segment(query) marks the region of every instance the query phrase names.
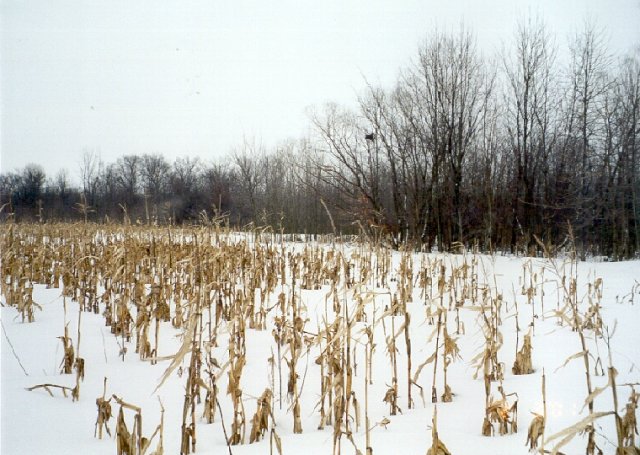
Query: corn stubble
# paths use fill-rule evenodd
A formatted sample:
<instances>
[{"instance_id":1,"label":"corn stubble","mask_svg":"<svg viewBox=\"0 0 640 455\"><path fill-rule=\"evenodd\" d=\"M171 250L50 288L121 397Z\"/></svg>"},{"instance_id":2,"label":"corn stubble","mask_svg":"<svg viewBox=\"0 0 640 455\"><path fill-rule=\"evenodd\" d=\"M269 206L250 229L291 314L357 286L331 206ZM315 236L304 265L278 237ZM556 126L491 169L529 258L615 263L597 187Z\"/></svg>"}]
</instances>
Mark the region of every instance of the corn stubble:
<instances>
[{"instance_id":1,"label":"corn stubble","mask_svg":"<svg viewBox=\"0 0 640 455\"><path fill-rule=\"evenodd\" d=\"M495 284L487 284L492 278L477 254L464 252L455 260L400 251L397 270L392 266L391 251L380 244L363 242L349 249L340 244L306 242L297 246L263 228L242 234L232 233L222 223L214 221L205 226L184 229L125 225L5 225L2 232L2 294L25 323L35 322L39 306L32 298L35 283L62 289L64 318L60 375L77 374L75 387L41 383L28 390L59 391L77 401L86 368L80 354L82 313L100 314L119 346L117 354L123 361L130 352L137 354L137 361L165 365L154 394L158 397L168 379L178 376L184 385L180 422L170 422L170 431L180 431L180 454L196 453L202 432L222 431L230 454L233 446L269 440L269 452L282 454L285 448L276 429L276 420L296 434L303 434L303 415L316 420L319 431L332 426L332 453L374 454L372 432L385 430L402 411L401 402L410 410L416 408L415 391L425 408L424 388L430 386L433 414L428 455L451 455L438 433L436 403L443 409L455 396L450 381L455 362L462 360L460 340L467 336L461 313L474 314L485 345L471 360L481 393L484 384L485 412L480 433L486 436L511 434L518 431L518 394L504 391L503 321L511 316L520 317L516 300L511 310ZM592 404L602 391L591 386L586 332L609 344L600 313L603 283L595 276L582 303L577 297L575 267L552 262L546 276L555 275L559 283L559 301L553 315L579 335L584 350L574 357L584 359L587 377L589 417L564 433L545 438L546 400L543 377L544 414L533 414L525 444L533 451L545 451L545 444L561 439L552 450L558 450L568 437L585 430L588 435L587 455L595 452L593 421L614 414L617 424L619 454L636 453L638 395L633 388L623 414L616 410L596 414ZM102 396L96 398L95 437L112 436L110 422L115 415L115 436L118 455L163 454L164 408L160 402L160 422L149 439L142 435L142 409L113 394L108 399L106 377ZM531 260L524 264L521 294L531 309L531 322L511 370L514 375L534 373L532 354L536 320L544 311L544 268L537 272ZM270 331L270 356L260 360L246 356L253 332ZM246 368L265 363L269 372L259 392L242 390ZM177 335L181 342L177 352L164 353L161 334ZM69 332L67 306L78 310L76 346ZM324 304L315 315L306 309L310 295L324 295ZM371 398L385 402L389 417L371 414ZM431 325L432 334L427 340L415 337L417 327ZM314 374L320 389L305 388L305 378ZM615 371L610 364L608 390L616 391ZM388 365L386 376L374 376L375 365ZM316 396L314 409L304 409L305 396ZM421 379L421 372L432 364L431 378ZM424 352L427 359L414 366L414 358Z\"/></svg>"}]
</instances>

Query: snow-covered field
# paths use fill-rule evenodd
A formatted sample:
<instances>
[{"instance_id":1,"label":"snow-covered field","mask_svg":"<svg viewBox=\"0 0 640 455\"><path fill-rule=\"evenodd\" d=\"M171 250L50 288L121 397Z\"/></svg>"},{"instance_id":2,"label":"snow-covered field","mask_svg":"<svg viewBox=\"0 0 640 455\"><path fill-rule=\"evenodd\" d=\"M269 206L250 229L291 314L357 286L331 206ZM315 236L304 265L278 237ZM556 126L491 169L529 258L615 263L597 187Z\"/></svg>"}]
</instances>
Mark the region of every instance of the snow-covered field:
<instances>
[{"instance_id":1,"label":"snow-covered field","mask_svg":"<svg viewBox=\"0 0 640 455\"><path fill-rule=\"evenodd\" d=\"M332 342L343 349L337 355L343 369L347 367L346 342L348 337L351 389L349 414L339 438L340 453L366 453L365 413L369 420L370 446L374 454L425 454L432 444L432 418L437 405L437 434L452 454L527 454L527 430L535 414L543 415L542 374L546 376L546 451L563 438L547 439L588 416L587 386L583 356L569 357L582 351L579 332L571 329L574 320L567 299L574 295L589 354L592 391L607 384L609 363L615 365L619 415L623 415L633 384L640 383L640 262L579 262L576 266L568 260L465 254L447 255L373 251L365 245L329 245L309 243L253 244L239 236L230 242L250 251L270 251L285 261L280 270L266 270L258 281L240 273L234 275L235 289L251 295L250 285L267 290L267 274L274 273L278 281L263 302L257 290L253 306L242 306L244 316L221 317L215 328L216 292L209 288L199 294L205 303L202 313L202 349L215 360L219 403L213 424L203 418L206 390L201 387L201 401L195 400L197 454L250 454L278 452L268 430L263 440L250 444L251 421L265 387L273 390L273 415L283 454L328 454L334 452L334 429L328 422L321 430L320 403L324 397L326 414L332 411L320 379L328 374L320 357ZM158 362L154 363L135 352L137 311L133 302L126 302L133 319L129 343L112 333L103 315L107 300L99 302L99 312L83 311L79 319L79 303L62 296L62 289L35 283L32 299L43 308L35 311L35 323L23 322L19 311L2 295L1 454L113 454L116 450L115 426L120 406L112 399L111 436L94 437L97 414L96 399L102 396L106 377L106 399L114 395L142 409L142 435L149 438L160 423L161 403L164 408L163 448L166 454L180 453L185 388L189 377L190 351L171 369L174 354L182 347L193 302L183 302L183 327L175 328L171 322L159 321ZM516 432L502 435L494 422L495 436L482 436L486 402L483 356L488 325L496 321L497 363L503 367L504 379L489 383L492 400L501 399L501 386L509 408L517 401ZM227 389L230 332L237 338L239 320L245 321L246 363L240 377L241 400L244 410L244 443L227 447L224 431L231 435L234 411ZM56 388L25 390L43 383L75 388L77 374L60 374L64 351L61 338L66 323L73 345L77 346L78 320L81 326L79 356L85 359L85 376L76 402ZM298 374L293 395L287 393L292 342L277 346L275 321L290 321L289 336L294 336L295 315L277 301L282 293L287 306L295 294L299 323L304 323L294 371ZM595 420L596 444L605 454L613 454L618 441L613 414ZM319 270L319 289L305 289L304 274L308 265L301 258L323 255L319 267L336 266L335 285ZM447 381L454 400L442 403L444 327L459 349L459 358L448 357ZM533 374L512 375L514 361L527 333L531 334ZM397 405L401 411L392 416L389 402L382 401L392 387L394 370L387 347L396 334ZM404 310L391 311L394 295L410 316L411 369L408 373ZM612 389L608 388L594 398L594 412L614 411ZM587 438L580 434L560 450L567 454L585 453ZM365 393L368 340L367 329L373 338L371 381ZM294 434L294 396L299 396L301 434ZM390 255L389 271L366 269L366 264L382 264L384 255ZM266 329L250 328L249 320L262 312ZM96 273L98 298L105 292L104 270ZM327 337L327 326L343 317L340 328ZM408 374L416 381L411 387L413 406L408 404ZM134 412L124 409L125 420L131 432ZM151 287L142 273L138 276L147 296ZM204 361L199 374L206 384L210 380ZM291 273L296 253L299 257L295 285ZM433 367L438 402L432 404ZM149 324L149 338L154 346L155 323ZM146 453L152 453L160 441L157 435ZM338 388L333 376L332 395L349 387ZM176 301L170 301L170 314L175 318ZM198 286L194 275L184 286ZM408 265L412 282L403 282ZM431 356L439 342L437 361ZM214 330L217 347L208 337ZM570 279L578 278L574 293Z\"/></svg>"}]
</instances>

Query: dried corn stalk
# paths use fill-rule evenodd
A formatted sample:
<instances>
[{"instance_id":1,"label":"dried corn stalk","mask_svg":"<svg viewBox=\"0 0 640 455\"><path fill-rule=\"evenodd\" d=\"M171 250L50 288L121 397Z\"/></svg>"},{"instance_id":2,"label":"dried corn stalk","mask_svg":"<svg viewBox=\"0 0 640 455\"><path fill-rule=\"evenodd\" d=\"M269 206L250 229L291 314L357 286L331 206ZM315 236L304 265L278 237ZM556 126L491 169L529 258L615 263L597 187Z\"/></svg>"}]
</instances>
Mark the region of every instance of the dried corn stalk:
<instances>
[{"instance_id":1,"label":"dried corn stalk","mask_svg":"<svg viewBox=\"0 0 640 455\"><path fill-rule=\"evenodd\" d=\"M622 418L621 426L623 438L623 445L626 447L635 447L635 436L638 435L638 429L636 417L636 410L638 406L639 393L638 395L633 388L628 402L625 407L625 413Z\"/></svg>"},{"instance_id":2,"label":"dried corn stalk","mask_svg":"<svg viewBox=\"0 0 640 455\"><path fill-rule=\"evenodd\" d=\"M514 375L524 375L533 373L532 361L531 356L532 349L531 340L531 334L524 335L524 340L523 345L520 351L516 354L516 358L513 366L512 371Z\"/></svg>"},{"instance_id":3,"label":"dried corn stalk","mask_svg":"<svg viewBox=\"0 0 640 455\"><path fill-rule=\"evenodd\" d=\"M432 445L428 450L426 455L452 455L444 443L440 440L437 429L437 406L434 406L434 409L432 421Z\"/></svg>"},{"instance_id":4,"label":"dried corn stalk","mask_svg":"<svg viewBox=\"0 0 640 455\"><path fill-rule=\"evenodd\" d=\"M117 419L116 426L117 455L142 455L143 440L142 433L142 413L141 408L125 402L115 395L111 396L120 406ZM135 413L132 429L130 432L127 426L124 414L124 409L129 409Z\"/></svg>"},{"instance_id":5,"label":"dried corn stalk","mask_svg":"<svg viewBox=\"0 0 640 455\"><path fill-rule=\"evenodd\" d=\"M58 337L63 344L64 355L60 365L61 368L60 373L63 374L70 374L72 373L75 357L75 355L72 341L68 334L68 326L65 326L64 330L64 334L62 337Z\"/></svg>"},{"instance_id":6,"label":"dried corn stalk","mask_svg":"<svg viewBox=\"0 0 640 455\"><path fill-rule=\"evenodd\" d=\"M273 416L271 412L272 400L272 392L268 387L257 401L257 409L252 419L252 426L250 436L250 443L256 442L262 439L267 431L269 430L269 416L275 424Z\"/></svg>"},{"instance_id":7,"label":"dried corn stalk","mask_svg":"<svg viewBox=\"0 0 640 455\"><path fill-rule=\"evenodd\" d=\"M444 387L444 391L441 397L443 402L451 402L453 398L453 394L448 382L447 374L449 365L457 359L460 359L459 348L457 345L457 339L449 336L446 325L446 320L443 330L444 343L443 344L443 365Z\"/></svg>"},{"instance_id":8,"label":"dried corn stalk","mask_svg":"<svg viewBox=\"0 0 640 455\"><path fill-rule=\"evenodd\" d=\"M22 289L17 292L22 292L22 296L19 301L18 308L21 314L22 318L22 322L24 322L26 318L29 323L34 322L35 320L34 309L42 310L42 307L34 301L32 296L33 290L33 285L31 284L29 285L25 285Z\"/></svg>"},{"instance_id":9,"label":"dried corn stalk","mask_svg":"<svg viewBox=\"0 0 640 455\"><path fill-rule=\"evenodd\" d=\"M498 433L501 435L517 432L517 398L513 403L509 403L501 387L498 388L502 395L501 399L495 400L491 397L485 411L485 417L483 424L482 434L485 436L493 436L495 433L494 423L498 428Z\"/></svg>"},{"instance_id":10,"label":"dried corn stalk","mask_svg":"<svg viewBox=\"0 0 640 455\"><path fill-rule=\"evenodd\" d=\"M106 390L106 386L107 378L105 378L104 383L103 396L96 398L96 405L98 409L98 414L95 426L94 435L95 438L97 433L99 439L102 439L103 429L104 428L109 436L111 436L111 432L108 423L112 416L111 402L111 398L105 401Z\"/></svg>"},{"instance_id":11,"label":"dried corn stalk","mask_svg":"<svg viewBox=\"0 0 640 455\"><path fill-rule=\"evenodd\" d=\"M243 369L246 363L246 358L244 352L240 351L241 347L238 343L234 341L234 336L238 336L238 327L230 336L229 350L230 354L230 369L228 375L228 383L227 392L231 397L233 405L234 415L229 443L231 445L243 444L246 428L246 423L244 407L242 399L242 389L239 387Z\"/></svg>"},{"instance_id":12,"label":"dried corn stalk","mask_svg":"<svg viewBox=\"0 0 640 455\"><path fill-rule=\"evenodd\" d=\"M535 451L539 444L539 440L543 437L545 426L545 420L544 416L537 414L533 413L534 416L528 429L526 444L529 445L529 451Z\"/></svg>"}]
</instances>

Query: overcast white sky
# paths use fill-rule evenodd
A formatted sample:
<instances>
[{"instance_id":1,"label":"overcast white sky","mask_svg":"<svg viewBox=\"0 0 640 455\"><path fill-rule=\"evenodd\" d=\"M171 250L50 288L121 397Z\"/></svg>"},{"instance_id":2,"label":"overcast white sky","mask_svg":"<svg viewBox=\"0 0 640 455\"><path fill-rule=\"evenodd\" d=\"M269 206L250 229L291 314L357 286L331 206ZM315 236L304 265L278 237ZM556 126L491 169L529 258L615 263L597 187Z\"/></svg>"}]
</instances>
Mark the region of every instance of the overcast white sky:
<instances>
[{"instance_id":1,"label":"overcast white sky","mask_svg":"<svg viewBox=\"0 0 640 455\"><path fill-rule=\"evenodd\" d=\"M462 21L476 33L481 48L490 53L512 37L518 19L530 14L543 16L561 47L588 15L607 31L611 50L622 54L640 42L640 0L466 0L236 0L232 1L206 0L161 1L157 0L2 0L0 30L0 171L10 171L32 162L41 164L50 176L65 166L75 179L83 150L98 150L104 161L111 162L123 154L162 153L171 161L177 156L196 155L206 159L224 156L247 135L271 146L282 140L303 135L309 124L304 108L330 101L349 104L364 85L363 75L373 83L391 86L400 70L415 54L419 43L434 29L457 29Z\"/></svg>"}]
</instances>

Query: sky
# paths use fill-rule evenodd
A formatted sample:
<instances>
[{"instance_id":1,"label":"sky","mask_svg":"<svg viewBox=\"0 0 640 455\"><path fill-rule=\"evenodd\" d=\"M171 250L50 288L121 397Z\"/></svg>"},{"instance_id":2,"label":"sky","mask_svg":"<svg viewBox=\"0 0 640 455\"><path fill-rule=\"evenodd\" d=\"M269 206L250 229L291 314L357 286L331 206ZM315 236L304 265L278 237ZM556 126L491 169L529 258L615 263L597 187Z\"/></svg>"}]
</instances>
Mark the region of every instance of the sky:
<instances>
[{"instance_id":1,"label":"sky","mask_svg":"<svg viewBox=\"0 0 640 455\"><path fill-rule=\"evenodd\" d=\"M457 30L462 22L476 34L480 48L488 55L510 41L519 19L535 14L543 17L561 48L589 17L605 30L611 51L624 54L640 43L640 0L421 0L234 0L172 0L0 0L0 172L12 171L31 163L41 164L50 176L65 167L75 179L84 151L97 152L106 163L126 154L161 153L170 161L181 156L198 156L206 160L224 157L247 138L272 148L285 139L303 136L309 129L308 108L330 102L350 105L366 82L391 88L401 68L409 64L420 44L434 30Z\"/></svg>"}]
</instances>

